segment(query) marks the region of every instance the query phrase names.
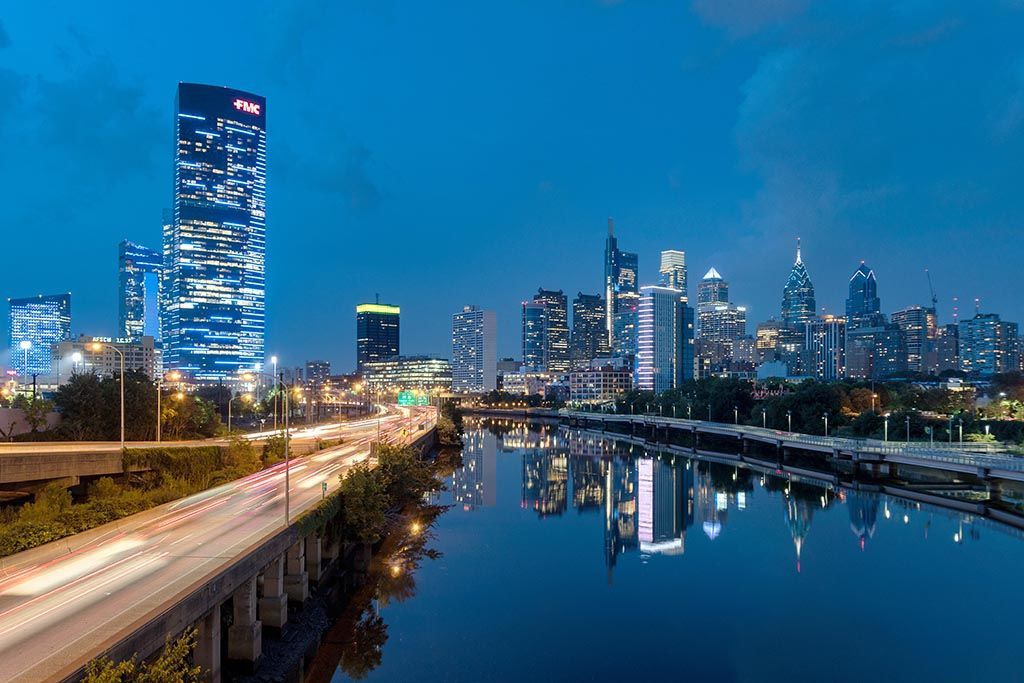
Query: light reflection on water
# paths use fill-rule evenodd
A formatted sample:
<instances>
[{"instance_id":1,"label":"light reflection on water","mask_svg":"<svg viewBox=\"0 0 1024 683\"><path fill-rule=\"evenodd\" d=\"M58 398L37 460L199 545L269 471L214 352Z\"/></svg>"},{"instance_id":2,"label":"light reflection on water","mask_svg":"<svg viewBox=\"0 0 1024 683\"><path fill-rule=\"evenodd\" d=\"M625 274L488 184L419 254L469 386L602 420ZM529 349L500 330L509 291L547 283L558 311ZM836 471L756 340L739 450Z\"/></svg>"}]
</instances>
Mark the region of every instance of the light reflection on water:
<instances>
[{"instance_id":1,"label":"light reflection on water","mask_svg":"<svg viewBox=\"0 0 1024 683\"><path fill-rule=\"evenodd\" d=\"M1018 530L980 518L881 494L724 463L694 460L549 425L489 421L486 428L468 420L463 461L439 502L454 506L437 520L436 547L444 556L424 563L417 573L418 595L379 610L389 634L379 667L368 673L368 680L617 680L640 677L699 680L862 680L881 677L909 680L1024 680L1019 618L1024 602L1019 576L1024 558L1024 538ZM340 670L334 680L348 680Z\"/></svg>"}]
</instances>

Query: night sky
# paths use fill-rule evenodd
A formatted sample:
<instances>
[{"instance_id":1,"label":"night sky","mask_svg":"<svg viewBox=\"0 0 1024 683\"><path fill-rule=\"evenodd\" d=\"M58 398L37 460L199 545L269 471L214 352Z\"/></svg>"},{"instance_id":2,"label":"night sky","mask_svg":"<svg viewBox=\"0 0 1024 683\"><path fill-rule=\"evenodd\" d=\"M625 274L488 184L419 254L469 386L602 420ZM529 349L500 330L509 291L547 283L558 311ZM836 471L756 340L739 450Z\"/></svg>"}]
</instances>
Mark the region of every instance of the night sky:
<instances>
[{"instance_id":1,"label":"night sky","mask_svg":"<svg viewBox=\"0 0 1024 683\"><path fill-rule=\"evenodd\" d=\"M659 249L685 249L692 288L711 265L730 281L733 301L749 306L749 325L777 314L797 235L822 308L841 313L847 280L862 258L876 270L884 312L929 301L925 267L935 279L941 322L949 321L954 295L968 314L979 296L984 309L1024 322L1019 280L1024 202L1024 2L736 0L651 1L523 0L512 2L246 2L235 3L109 3L7 3L0 17L0 221L4 256L0 294L5 297L72 291L73 334L113 335L116 330L116 244L124 238L159 247L161 211L171 200L173 98L178 80L217 84L258 92L268 99L268 350L289 364L327 357L339 372L354 366L354 304L374 297L403 306L402 352L450 355L450 314L470 302L498 311L499 354L519 356L519 303L541 287L598 293L606 217L616 217L621 248L639 252L641 283L655 282Z\"/></svg>"}]
</instances>

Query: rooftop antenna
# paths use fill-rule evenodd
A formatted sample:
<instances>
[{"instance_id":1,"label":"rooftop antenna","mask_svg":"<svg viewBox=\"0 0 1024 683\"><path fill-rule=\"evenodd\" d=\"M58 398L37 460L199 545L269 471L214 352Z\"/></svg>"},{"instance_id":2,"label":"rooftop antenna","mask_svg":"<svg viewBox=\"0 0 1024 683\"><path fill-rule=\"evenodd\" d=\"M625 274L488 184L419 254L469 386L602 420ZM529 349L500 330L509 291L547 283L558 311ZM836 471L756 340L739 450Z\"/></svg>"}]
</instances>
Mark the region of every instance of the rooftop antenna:
<instances>
[{"instance_id":1,"label":"rooftop antenna","mask_svg":"<svg viewBox=\"0 0 1024 683\"><path fill-rule=\"evenodd\" d=\"M959 313L959 308L958 304L959 298L955 295L953 298L953 321L955 325L958 321Z\"/></svg>"},{"instance_id":2,"label":"rooftop antenna","mask_svg":"<svg viewBox=\"0 0 1024 683\"><path fill-rule=\"evenodd\" d=\"M379 293L375 293L375 303L378 304L379 304Z\"/></svg>"},{"instance_id":3,"label":"rooftop antenna","mask_svg":"<svg viewBox=\"0 0 1024 683\"><path fill-rule=\"evenodd\" d=\"M974 301L975 303L975 312L976 316L980 314L980 298L976 297Z\"/></svg>"},{"instance_id":4,"label":"rooftop antenna","mask_svg":"<svg viewBox=\"0 0 1024 683\"><path fill-rule=\"evenodd\" d=\"M610 237L614 236L614 220L611 216L608 219L608 236Z\"/></svg>"}]
</instances>

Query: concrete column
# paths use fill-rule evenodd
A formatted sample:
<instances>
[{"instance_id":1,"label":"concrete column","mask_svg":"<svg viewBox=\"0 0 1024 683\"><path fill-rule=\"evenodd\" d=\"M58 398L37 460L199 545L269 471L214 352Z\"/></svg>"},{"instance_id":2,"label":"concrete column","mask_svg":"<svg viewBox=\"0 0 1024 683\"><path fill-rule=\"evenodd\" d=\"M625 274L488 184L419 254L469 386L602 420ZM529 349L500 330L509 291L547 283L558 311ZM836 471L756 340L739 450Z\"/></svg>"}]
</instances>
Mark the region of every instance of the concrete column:
<instances>
[{"instance_id":1,"label":"concrete column","mask_svg":"<svg viewBox=\"0 0 1024 683\"><path fill-rule=\"evenodd\" d=\"M310 580L315 583L320 581L322 574L322 552L323 548L322 539L311 535L305 539L306 569Z\"/></svg>"},{"instance_id":2,"label":"concrete column","mask_svg":"<svg viewBox=\"0 0 1024 683\"><path fill-rule=\"evenodd\" d=\"M233 606L233 624L228 630L228 658L233 661L252 663L253 669L261 656L262 649L261 634L262 636L261 623L257 618L256 583L256 577L254 576L242 584L234 593L232 598Z\"/></svg>"},{"instance_id":3,"label":"concrete column","mask_svg":"<svg viewBox=\"0 0 1024 683\"><path fill-rule=\"evenodd\" d=\"M308 574L306 570L305 543L301 539L288 549L287 555L286 574L284 578L285 590L290 601L301 604L308 598Z\"/></svg>"},{"instance_id":4,"label":"concrete column","mask_svg":"<svg viewBox=\"0 0 1024 683\"><path fill-rule=\"evenodd\" d=\"M208 613L197 622L197 636L194 657L195 665L202 668L202 680L212 683L219 683L221 679L221 604L215 604L209 613Z\"/></svg>"},{"instance_id":5,"label":"concrete column","mask_svg":"<svg viewBox=\"0 0 1024 683\"><path fill-rule=\"evenodd\" d=\"M263 594L259 601L259 612L260 620L264 626L281 629L285 626L288 618L288 598L284 586L284 570L285 558L281 556L272 561L265 569L263 573Z\"/></svg>"}]
</instances>

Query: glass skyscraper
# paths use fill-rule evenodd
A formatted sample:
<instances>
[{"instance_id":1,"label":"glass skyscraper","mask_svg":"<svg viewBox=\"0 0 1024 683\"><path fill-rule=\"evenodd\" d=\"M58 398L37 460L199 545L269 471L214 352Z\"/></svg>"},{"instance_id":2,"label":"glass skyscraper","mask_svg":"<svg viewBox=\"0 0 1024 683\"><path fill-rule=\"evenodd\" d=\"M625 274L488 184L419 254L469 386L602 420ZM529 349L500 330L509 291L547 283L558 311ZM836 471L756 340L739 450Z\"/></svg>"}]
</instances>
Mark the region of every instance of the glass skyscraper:
<instances>
[{"instance_id":1,"label":"glass skyscraper","mask_svg":"<svg viewBox=\"0 0 1024 683\"><path fill-rule=\"evenodd\" d=\"M639 301L638 276L638 258L636 253L625 252L618 249L614 231L614 220L608 218L608 236L606 240L604 274L605 278L606 328L608 334L609 346L614 354L632 358L636 353L636 331L637 309Z\"/></svg>"},{"instance_id":2,"label":"glass skyscraper","mask_svg":"<svg viewBox=\"0 0 1024 683\"><path fill-rule=\"evenodd\" d=\"M862 261L859 267L850 278L846 306L847 323L852 330L860 326L873 327L886 324L884 317L880 312L880 300L877 294L877 283L875 273Z\"/></svg>"},{"instance_id":3,"label":"glass skyscraper","mask_svg":"<svg viewBox=\"0 0 1024 683\"><path fill-rule=\"evenodd\" d=\"M547 371L548 353L549 346L547 339L547 307L543 302L527 301L522 303L522 356L524 369L530 371Z\"/></svg>"},{"instance_id":4,"label":"glass skyscraper","mask_svg":"<svg viewBox=\"0 0 1024 683\"><path fill-rule=\"evenodd\" d=\"M459 392L486 392L496 389L497 362L496 316L493 311L482 310L476 306L465 306L462 311L454 314L452 320L452 390Z\"/></svg>"},{"instance_id":5,"label":"glass skyscraper","mask_svg":"<svg viewBox=\"0 0 1024 683\"><path fill-rule=\"evenodd\" d=\"M544 304L547 309L545 317L546 325L546 370L553 373L568 372L570 363L568 316L568 309L567 298L562 290L545 290L541 288L533 298L533 302Z\"/></svg>"},{"instance_id":6,"label":"glass skyscraper","mask_svg":"<svg viewBox=\"0 0 1024 683\"><path fill-rule=\"evenodd\" d=\"M661 276L661 284L666 287L677 289L682 291L684 299L688 299L687 278L687 270L685 260L685 252L680 250L665 250L661 252L659 272Z\"/></svg>"},{"instance_id":7,"label":"glass skyscraper","mask_svg":"<svg viewBox=\"0 0 1024 683\"><path fill-rule=\"evenodd\" d=\"M163 259L161 253L125 240L118 245L118 261L119 281L118 285L119 313L119 331L122 338L138 341L143 336L149 336L156 340L160 340L160 318L159 311L161 295L160 286Z\"/></svg>"},{"instance_id":8,"label":"glass skyscraper","mask_svg":"<svg viewBox=\"0 0 1024 683\"><path fill-rule=\"evenodd\" d=\"M400 352L400 306L376 303L366 303L356 306L357 346L357 371L363 372L367 363L386 360L399 356Z\"/></svg>"},{"instance_id":9,"label":"glass skyscraper","mask_svg":"<svg viewBox=\"0 0 1024 683\"><path fill-rule=\"evenodd\" d=\"M816 305L814 289L807 270L802 260L800 242L798 238L797 245L796 259L785 286L781 310L783 325L789 328L800 330L802 335L803 326L816 318Z\"/></svg>"},{"instance_id":10,"label":"glass skyscraper","mask_svg":"<svg viewBox=\"0 0 1024 683\"><path fill-rule=\"evenodd\" d=\"M694 364L693 350L694 334L693 309L686 305L681 290L655 286L643 286L640 291L638 318L638 349L636 357L636 384L639 389L658 393L681 386L684 380L693 378Z\"/></svg>"},{"instance_id":11,"label":"glass skyscraper","mask_svg":"<svg viewBox=\"0 0 1024 683\"><path fill-rule=\"evenodd\" d=\"M9 299L9 342L12 366L18 375L26 377L32 374L47 376L52 373L54 346L71 338L70 326L71 310L70 294L59 294L13 299Z\"/></svg>"},{"instance_id":12,"label":"glass skyscraper","mask_svg":"<svg viewBox=\"0 0 1024 683\"><path fill-rule=\"evenodd\" d=\"M573 314L571 344L571 358L579 367L586 367L590 361L595 358L608 356L609 352L607 331L605 325L605 303L600 295L591 295L580 292L572 302Z\"/></svg>"},{"instance_id":13,"label":"glass skyscraper","mask_svg":"<svg viewBox=\"0 0 1024 683\"><path fill-rule=\"evenodd\" d=\"M265 277L266 103L264 97L226 87L179 83L176 102L174 187L172 215L164 230L165 308L161 320L168 367L179 370L198 383L213 383L238 377L239 370L251 370L263 361L265 338Z\"/></svg>"}]
</instances>

